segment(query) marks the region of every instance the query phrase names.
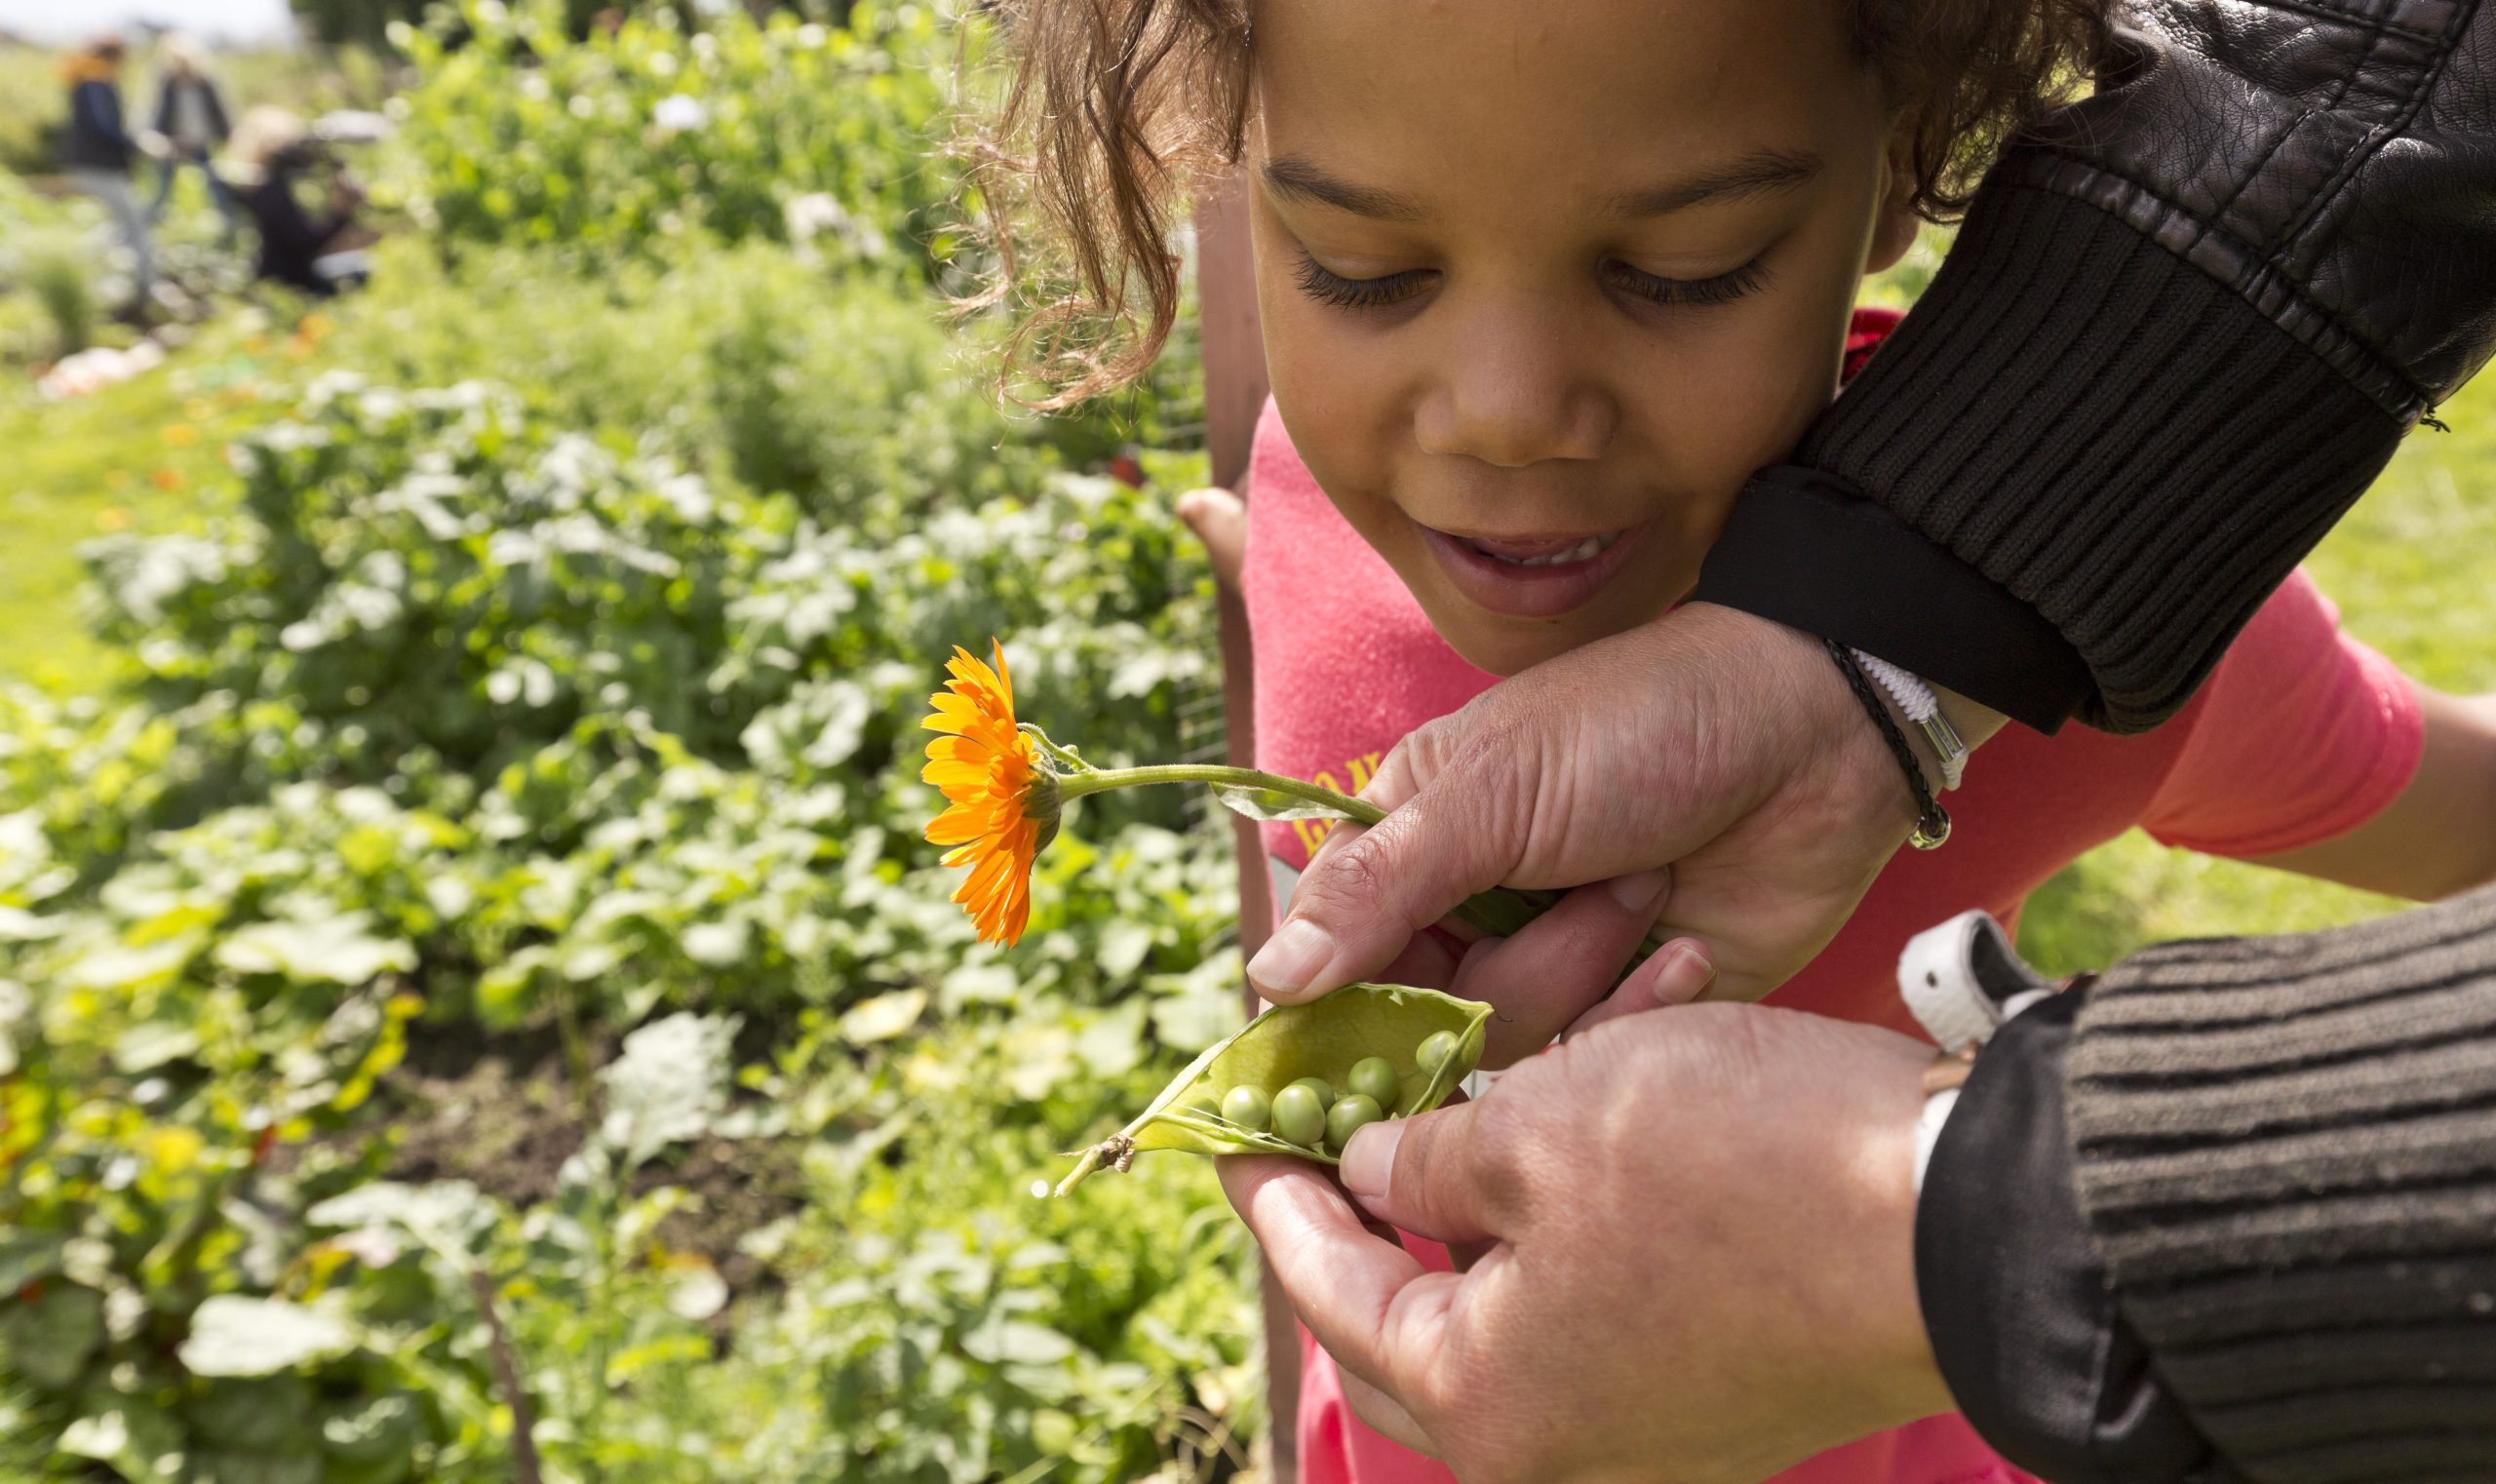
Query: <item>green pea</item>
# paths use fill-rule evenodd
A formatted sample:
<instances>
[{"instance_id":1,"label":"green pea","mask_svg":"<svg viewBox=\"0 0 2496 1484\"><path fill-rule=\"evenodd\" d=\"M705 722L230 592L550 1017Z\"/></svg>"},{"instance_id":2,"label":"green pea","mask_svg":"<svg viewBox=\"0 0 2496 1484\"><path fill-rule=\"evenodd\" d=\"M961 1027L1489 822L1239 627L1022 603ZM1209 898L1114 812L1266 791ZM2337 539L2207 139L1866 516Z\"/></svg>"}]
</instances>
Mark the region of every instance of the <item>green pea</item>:
<instances>
[{"instance_id":1,"label":"green pea","mask_svg":"<svg viewBox=\"0 0 2496 1484\"><path fill-rule=\"evenodd\" d=\"M1452 1032L1440 1031L1430 1035L1421 1042L1416 1054L1418 1063L1425 1074L1436 1075L1442 1067L1455 1056L1458 1048L1457 1038Z\"/></svg>"},{"instance_id":2,"label":"green pea","mask_svg":"<svg viewBox=\"0 0 2496 1484\"><path fill-rule=\"evenodd\" d=\"M1326 1135L1328 1113L1313 1091L1304 1083L1296 1082L1278 1092L1272 1100L1271 1113L1274 1132L1289 1143L1309 1148L1315 1148Z\"/></svg>"},{"instance_id":3,"label":"green pea","mask_svg":"<svg viewBox=\"0 0 2496 1484\"><path fill-rule=\"evenodd\" d=\"M1326 1115L1325 1131L1328 1142L1339 1152L1359 1128L1380 1120L1384 1115L1380 1104L1365 1094L1351 1093L1339 1100Z\"/></svg>"},{"instance_id":4,"label":"green pea","mask_svg":"<svg viewBox=\"0 0 2496 1484\"><path fill-rule=\"evenodd\" d=\"M1331 1108L1337 1097L1335 1090L1323 1077L1306 1076L1295 1080L1290 1086L1307 1088L1317 1099L1322 1110Z\"/></svg>"},{"instance_id":5,"label":"green pea","mask_svg":"<svg viewBox=\"0 0 2496 1484\"><path fill-rule=\"evenodd\" d=\"M1367 1097L1381 1109L1394 1107L1400 1097L1401 1080L1392 1064L1383 1057L1372 1056L1361 1059L1350 1069L1346 1085L1351 1093Z\"/></svg>"},{"instance_id":6,"label":"green pea","mask_svg":"<svg viewBox=\"0 0 2496 1484\"><path fill-rule=\"evenodd\" d=\"M1202 1091L1194 1094L1179 1103L1175 1111L1210 1119L1220 1117L1220 1104L1210 1091Z\"/></svg>"},{"instance_id":7,"label":"green pea","mask_svg":"<svg viewBox=\"0 0 2496 1484\"><path fill-rule=\"evenodd\" d=\"M1271 1113L1271 1101L1264 1088L1243 1084L1232 1088L1225 1095L1222 1107L1223 1116L1233 1125L1254 1132L1264 1132L1268 1128Z\"/></svg>"}]
</instances>

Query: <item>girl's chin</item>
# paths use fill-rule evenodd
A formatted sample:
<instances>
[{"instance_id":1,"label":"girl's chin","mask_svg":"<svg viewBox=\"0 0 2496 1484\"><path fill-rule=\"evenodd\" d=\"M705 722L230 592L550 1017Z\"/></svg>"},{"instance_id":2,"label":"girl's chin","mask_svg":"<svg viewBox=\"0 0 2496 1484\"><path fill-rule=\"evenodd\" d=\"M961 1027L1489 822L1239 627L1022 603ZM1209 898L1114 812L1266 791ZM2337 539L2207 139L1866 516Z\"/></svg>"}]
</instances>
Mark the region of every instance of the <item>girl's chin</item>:
<instances>
[{"instance_id":1,"label":"girl's chin","mask_svg":"<svg viewBox=\"0 0 2496 1484\"><path fill-rule=\"evenodd\" d=\"M1432 614L1434 627L1466 664L1502 679L1635 626L1643 617L1606 623L1582 611L1557 620L1521 620L1487 614L1461 603L1465 611L1445 616Z\"/></svg>"}]
</instances>

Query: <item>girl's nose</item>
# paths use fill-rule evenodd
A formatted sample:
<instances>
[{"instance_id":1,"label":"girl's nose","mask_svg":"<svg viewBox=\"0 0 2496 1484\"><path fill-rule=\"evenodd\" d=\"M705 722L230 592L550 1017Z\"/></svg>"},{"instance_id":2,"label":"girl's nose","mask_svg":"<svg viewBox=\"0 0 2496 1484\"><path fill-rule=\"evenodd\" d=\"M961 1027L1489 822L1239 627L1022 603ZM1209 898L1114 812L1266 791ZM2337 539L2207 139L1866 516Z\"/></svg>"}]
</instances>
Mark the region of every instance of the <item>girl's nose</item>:
<instances>
[{"instance_id":1,"label":"girl's nose","mask_svg":"<svg viewBox=\"0 0 2496 1484\"><path fill-rule=\"evenodd\" d=\"M1618 425L1618 406L1599 382L1572 361L1564 328L1547 322L1540 325L1511 325L1502 332L1476 332L1458 337L1450 358L1454 371L1438 380L1416 409L1416 437L1424 451L1466 457L1499 467L1515 468L1554 459L1584 460L1600 456Z\"/></svg>"}]
</instances>

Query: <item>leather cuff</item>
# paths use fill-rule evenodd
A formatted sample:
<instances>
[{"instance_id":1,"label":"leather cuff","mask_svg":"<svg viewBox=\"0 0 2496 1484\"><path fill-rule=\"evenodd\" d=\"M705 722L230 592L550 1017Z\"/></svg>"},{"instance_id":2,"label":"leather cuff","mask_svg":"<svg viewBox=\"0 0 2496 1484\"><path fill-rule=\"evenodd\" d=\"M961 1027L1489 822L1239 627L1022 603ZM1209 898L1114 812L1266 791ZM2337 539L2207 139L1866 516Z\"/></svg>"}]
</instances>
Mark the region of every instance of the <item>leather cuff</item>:
<instances>
[{"instance_id":1,"label":"leather cuff","mask_svg":"<svg viewBox=\"0 0 2496 1484\"><path fill-rule=\"evenodd\" d=\"M2052 733L2091 693L2090 677L2078 652L2038 611L1977 569L1890 516L1834 474L1795 465L1779 465L1755 474L1704 561L1692 600L1732 607L1869 652L2047 733Z\"/></svg>"}]
</instances>

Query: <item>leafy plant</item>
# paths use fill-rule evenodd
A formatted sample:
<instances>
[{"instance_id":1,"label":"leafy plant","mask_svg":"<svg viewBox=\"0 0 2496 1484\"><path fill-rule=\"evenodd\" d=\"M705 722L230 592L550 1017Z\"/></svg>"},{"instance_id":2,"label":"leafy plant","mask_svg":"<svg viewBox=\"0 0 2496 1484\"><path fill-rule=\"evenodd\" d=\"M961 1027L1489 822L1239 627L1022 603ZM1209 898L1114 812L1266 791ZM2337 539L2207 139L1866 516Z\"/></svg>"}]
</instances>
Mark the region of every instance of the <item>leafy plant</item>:
<instances>
[{"instance_id":1,"label":"leafy plant","mask_svg":"<svg viewBox=\"0 0 2496 1484\"><path fill-rule=\"evenodd\" d=\"M863 493L842 528L817 525L790 495L723 494L666 461L552 425L490 385L408 393L334 373L233 450L234 488L198 532L98 543L98 613L138 677L120 702L12 699L0 752L0 813L13 844L0 882L0 978L21 986L7 1151L32 1281L56 1285L44 1341L0 1357L0 1380L32 1388L35 1422L131 1467L169 1449L343 1478L363 1464L302 1431L217 1445L207 1418L228 1385L284 1385L329 1436L402 1438L425 1477L495 1469L523 1442L494 1355L508 1349L545 1429L526 1441L550 1466L666 1478L690 1446L632 1397L724 1388L715 1345L781 1357L766 1389L817 1397L805 1447L835 1478L897 1479L1087 1459L1070 1477L1122 1478L1249 1423L1244 1367L1238 1251L1226 1221L1190 1227L1210 1192L1174 1186L1137 1205L1135 1242L1169 1276L1121 1287L1111 1323L1065 1275L995 1287L998 1257L961 1246L1047 1152L1073 1146L1220 1033L1232 1012L1227 847L1160 798L1107 801L1050 854L1048 901L1011 967L981 948L913 841L927 803L914 780L923 668L892 659L969 627L1013 631L1041 714L1083 731L1106 762L1177 749L1179 695L1204 674L1206 582L1157 493L1060 473L973 508L927 511L907 491ZM556 1033L554 1117L576 1147L549 1202L480 1197L464 1269L400 1257L322 1217L394 1168L391 1130L421 1111L393 1080L408 1048L466 1025ZM664 1168L693 1132L844 1149L757 1250L783 1285L818 1269L849 1313L701 1310L687 1285L723 1297L657 1233L691 1210ZM204 1376L183 1345L204 1307L228 1296L333 1316L349 1338L255 1377ZM730 1008L802 1049L738 1074L744 1092L723 1099L633 1074L636 1045L673 1025L721 1064ZM1194 1283L1221 1316L1135 1350L1134 1318ZM906 1427L866 1455L848 1447L872 1394L910 1398ZM992 1068L992 1099L968 1103L949 1069ZM867 1208L886 1211L887 1245L848 1243ZM885 1370L899 1343L932 1370ZM925 1183L904 1206L885 1180Z\"/></svg>"},{"instance_id":2,"label":"leafy plant","mask_svg":"<svg viewBox=\"0 0 2496 1484\"><path fill-rule=\"evenodd\" d=\"M799 240L842 258L933 275L951 250L956 178L927 147L938 135L956 45L934 6L857 4L838 26L779 14L760 23L732 9L690 30L667 8L575 37L558 4L462 0L449 33L398 24L389 33L423 78L393 109L405 123L403 164L388 179L391 190L448 252L469 244L528 243L589 264L649 254L685 238Z\"/></svg>"},{"instance_id":3,"label":"leafy plant","mask_svg":"<svg viewBox=\"0 0 2496 1484\"><path fill-rule=\"evenodd\" d=\"M18 253L17 274L51 321L56 358L67 356L92 345L98 312L95 290L88 268L87 254L75 239L57 233L22 246Z\"/></svg>"}]
</instances>

